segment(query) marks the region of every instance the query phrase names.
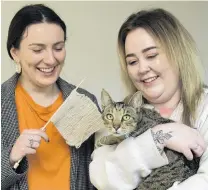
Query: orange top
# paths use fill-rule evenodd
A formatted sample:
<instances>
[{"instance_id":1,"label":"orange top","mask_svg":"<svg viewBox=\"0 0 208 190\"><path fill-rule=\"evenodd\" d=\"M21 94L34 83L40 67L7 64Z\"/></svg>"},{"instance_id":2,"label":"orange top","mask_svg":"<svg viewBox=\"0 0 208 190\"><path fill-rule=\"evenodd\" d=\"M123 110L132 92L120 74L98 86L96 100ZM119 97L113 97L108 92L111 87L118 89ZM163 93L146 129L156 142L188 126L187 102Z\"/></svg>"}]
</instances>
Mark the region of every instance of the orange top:
<instances>
[{"instance_id":1,"label":"orange top","mask_svg":"<svg viewBox=\"0 0 208 190\"><path fill-rule=\"evenodd\" d=\"M70 151L69 147L65 142L65 141L56 128L51 122L46 128L46 132L49 138L49 142L48 143L43 140L42 139L40 145L37 150L36 154L27 156L29 165L28 172L28 184L29 190L70 190ZM15 91L16 102L18 117L20 134L24 129L40 129L49 119L52 115L63 102L62 92L57 99L51 106L45 107L39 105L35 103L30 95L23 88L19 82Z\"/></svg>"}]
</instances>

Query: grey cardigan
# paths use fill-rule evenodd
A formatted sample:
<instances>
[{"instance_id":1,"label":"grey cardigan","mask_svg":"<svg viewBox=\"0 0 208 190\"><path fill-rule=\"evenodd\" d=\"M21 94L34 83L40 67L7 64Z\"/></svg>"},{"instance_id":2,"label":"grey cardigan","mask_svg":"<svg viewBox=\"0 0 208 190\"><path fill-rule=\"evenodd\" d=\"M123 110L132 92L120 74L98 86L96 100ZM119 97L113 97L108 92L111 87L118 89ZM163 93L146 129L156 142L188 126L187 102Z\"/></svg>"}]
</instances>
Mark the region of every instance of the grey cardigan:
<instances>
[{"instance_id":1,"label":"grey cardigan","mask_svg":"<svg viewBox=\"0 0 208 190\"><path fill-rule=\"evenodd\" d=\"M2 84L1 89L1 160L2 164L1 175L1 187L3 190L7 189L12 190L28 190L27 177L27 171L28 165L26 157L22 160L19 166L16 171L12 169L9 163L9 157L11 149L16 140L20 134L19 133L16 107L15 100L15 90L19 75L15 73L12 77ZM89 175L89 164L91 160L91 154L94 148L94 136L91 136L87 141L86 140L78 150L74 147L70 147L71 153L71 169L70 190L93 190L95 189L90 182ZM76 86L70 84L60 78L56 81L59 87L63 94L65 100ZM81 88L77 91L86 95L99 107L96 100L95 96L91 94L85 90Z\"/></svg>"}]
</instances>

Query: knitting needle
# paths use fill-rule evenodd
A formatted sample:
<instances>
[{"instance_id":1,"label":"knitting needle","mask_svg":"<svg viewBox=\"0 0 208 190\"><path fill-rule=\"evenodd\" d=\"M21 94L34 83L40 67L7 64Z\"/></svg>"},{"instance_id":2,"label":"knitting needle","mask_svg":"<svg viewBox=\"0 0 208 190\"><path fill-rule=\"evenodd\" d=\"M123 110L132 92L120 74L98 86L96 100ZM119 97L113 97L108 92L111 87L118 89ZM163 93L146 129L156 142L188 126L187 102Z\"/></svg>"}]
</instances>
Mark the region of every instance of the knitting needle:
<instances>
[{"instance_id":1,"label":"knitting needle","mask_svg":"<svg viewBox=\"0 0 208 190\"><path fill-rule=\"evenodd\" d=\"M59 110L60 108L61 110L61 105L54 114L47 122L40 130L45 131L47 126L51 121L51 119ZM85 80L85 78L83 79L82 80L71 93L75 92L73 91L77 91L77 90ZM65 100L65 102L66 102L66 101ZM64 104L64 103L63 102L63 104Z\"/></svg>"}]
</instances>

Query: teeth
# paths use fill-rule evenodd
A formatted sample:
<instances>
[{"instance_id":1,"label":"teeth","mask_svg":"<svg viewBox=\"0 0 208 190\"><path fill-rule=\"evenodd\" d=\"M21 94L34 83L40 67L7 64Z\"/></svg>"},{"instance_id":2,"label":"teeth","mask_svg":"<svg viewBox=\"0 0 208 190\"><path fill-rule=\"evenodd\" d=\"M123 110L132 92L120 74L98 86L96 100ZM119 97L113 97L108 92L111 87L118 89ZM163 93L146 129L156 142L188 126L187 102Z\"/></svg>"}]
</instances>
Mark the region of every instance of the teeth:
<instances>
[{"instance_id":1,"label":"teeth","mask_svg":"<svg viewBox=\"0 0 208 190\"><path fill-rule=\"evenodd\" d=\"M157 78L158 77L151 77L153 78L149 78L143 81L146 83L151 82Z\"/></svg>"},{"instance_id":2,"label":"teeth","mask_svg":"<svg viewBox=\"0 0 208 190\"><path fill-rule=\"evenodd\" d=\"M47 73L49 73L53 71L55 67L51 67L53 68L39 68L40 71Z\"/></svg>"}]
</instances>

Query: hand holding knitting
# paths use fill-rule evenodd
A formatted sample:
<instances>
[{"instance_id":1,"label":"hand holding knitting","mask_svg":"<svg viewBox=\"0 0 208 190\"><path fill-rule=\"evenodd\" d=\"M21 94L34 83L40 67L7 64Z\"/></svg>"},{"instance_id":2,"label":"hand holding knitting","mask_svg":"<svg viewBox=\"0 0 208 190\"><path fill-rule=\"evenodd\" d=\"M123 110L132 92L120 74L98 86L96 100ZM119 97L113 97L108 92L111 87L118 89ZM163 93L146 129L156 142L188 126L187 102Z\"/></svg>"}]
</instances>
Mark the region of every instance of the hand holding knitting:
<instances>
[{"instance_id":1,"label":"hand holding knitting","mask_svg":"<svg viewBox=\"0 0 208 190\"><path fill-rule=\"evenodd\" d=\"M23 131L16 141L11 151L10 156L10 164L13 165L14 165L14 163L21 159L25 156L29 154L34 154L36 153L36 149L40 146L40 142L42 138L43 139L47 142L49 142L49 139L47 135L43 130L37 129L29 129Z\"/></svg>"}]
</instances>

